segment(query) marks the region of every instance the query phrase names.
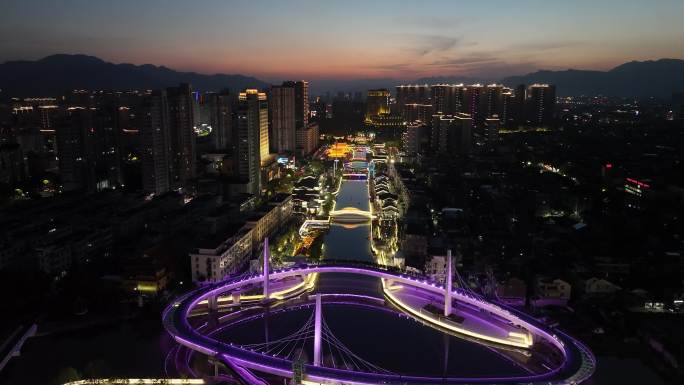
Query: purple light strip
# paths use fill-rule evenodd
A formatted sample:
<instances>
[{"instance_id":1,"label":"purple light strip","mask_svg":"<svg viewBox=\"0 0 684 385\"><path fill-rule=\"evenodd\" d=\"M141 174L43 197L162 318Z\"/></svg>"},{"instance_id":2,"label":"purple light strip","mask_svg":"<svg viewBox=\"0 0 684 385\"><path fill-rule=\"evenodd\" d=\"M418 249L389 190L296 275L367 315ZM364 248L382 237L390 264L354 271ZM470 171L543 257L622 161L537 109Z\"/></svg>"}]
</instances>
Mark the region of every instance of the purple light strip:
<instances>
[{"instance_id":1,"label":"purple light strip","mask_svg":"<svg viewBox=\"0 0 684 385\"><path fill-rule=\"evenodd\" d=\"M566 358L562 367L547 374L522 377L490 378L445 378L400 376L372 373L366 373L322 367L313 367L307 370L314 379L351 382L362 384L366 382L353 380L358 377L378 379L371 383L396 381L407 382L418 381L422 383L455 383L470 382L474 383L497 382L542 381L546 384L560 384L565 383L552 380L551 376L565 369L579 358L581 366L571 377L578 377L571 380L577 384L589 377L593 371L595 360L586 347L563 333L556 331L561 337L546 330L535 320L509 307L490 303L477 296L457 290L453 293L466 302L480 304L484 308L506 319L510 317L532 330L536 331L558 347ZM198 334L189 325L187 317L191 309L200 301L210 296L217 295L243 285L259 280L262 276L250 276L230 280L198 289L176 301L163 312L164 324L177 341L192 349L214 356L216 351L206 347L201 344L224 346L228 351L245 356L243 359L224 352L226 356L238 361L244 366L274 374L283 373L288 374L287 361L221 343ZM415 285L436 292L443 292L443 288L430 281L391 272L386 268L366 266L362 267L331 265L321 265L299 268L282 269L273 273L273 280L292 275L315 272L323 273L330 272L359 274L392 279L396 281ZM190 341L179 336L179 332L196 340L200 340L202 344ZM255 360L263 356L264 363ZM571 351L569 347L574 347L578 351ZM567 343L562 342L561 336Z\"/></svg>"}]
</instances>

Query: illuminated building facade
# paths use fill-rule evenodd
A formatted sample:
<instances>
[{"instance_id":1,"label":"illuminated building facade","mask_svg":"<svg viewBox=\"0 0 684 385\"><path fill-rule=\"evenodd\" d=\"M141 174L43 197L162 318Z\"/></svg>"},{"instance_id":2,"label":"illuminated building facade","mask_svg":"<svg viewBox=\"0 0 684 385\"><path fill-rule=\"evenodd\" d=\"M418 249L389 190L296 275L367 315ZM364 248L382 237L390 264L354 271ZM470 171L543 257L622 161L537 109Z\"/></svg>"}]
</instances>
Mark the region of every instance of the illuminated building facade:
<instances>
[{"instance_id":1,"label":"illuminated building facade","mask_svg":"<svg viewBox=\"0 0 684 385\"><path fill-rule=\"evenodd\" d=\"M352 152L351 147L347 143L341 142L336 142L328 148L327 156L330 158L344 158Z\"/></svg>"},{"instance_id":2,"label":"illuminated building facade","mask_svg":"<svg viewBox=\"0 0 684 385\"><path fill-rule=\"evenodd\" d=\"M201 241L197 248L190 255L192 278L193 282L216 282L222 280L227 276L238 272L241 267L245 266L251 256L252 248L252 230L245 225L236 230L231 229L211 235Z\"/></svg>"},{"instance_id":3,"label":"illuminated building facade","mask_svg":"<svg viewBox=\"0 0 684 385\"><path fill-rule=\"evenodd\" d=\"M473 128L486 126L486 119L498 118L504 126L512 126L524 123L526 117L523 108L527 100L528 90L523 86L521 91L508 88L500 84L492 84L488 85L476 84L467 85L461 84L435 84L431 85L401 85L396 87L397 97L397 110L408 124L420 122L430 125L432 115L447 115L454 116L460 113L470 114Z\"/></svg>"},{"instance_id":4,"label":"illuminated building facade","mask_svg":"<svg viewBox=\"0 0 684 385\"><path fill-rule=\"evenodd\" d=\"M633 178L625 178L624 186L624 190L626 194L625 204L628 208L635 209L639 210L643 208L643 202L646 196L651 189L651 185L650 181L644 181Z\"/></svg>"},{"instance_id":5,"label":"illuminated building facade","mask_svg":"<svg viewBox=\"0 0 684 385\"><path fill-rule=\"evenodd\" d=\"M389 90L385 89L374 89L368 91L367 95L366 106L366 112L365 116L366 122L370 122L378 117L385 115L389 115L390 111L389 104L390 94Z\"/></svg>"},{"instance_id":6,"label":"illuminated building facade","mask_svg":"<svg viewBox=\"0 0 684 385\"><path fill-rule=\"evenodd\" d=\"M405 120L403 116L399 114L390 112L390 92L386 89L376 89L374 90L369 90L367 95L365 121L367 127L378 130L378 134L385 135L395 138L401 134L405 125Z\"/></svg>"},{"instance_id":7,"label":"illuminated building facade","mask_svg":"<svg viewBox=\"0 0 684 385\"><path fill-rule=\"evenodd\" d=\"M298 154L303 155L310 155L318 149L319 145L319 126L317 122L313 122L308 124L305 128L297 131Z\"/></svg>"}]
</instances>

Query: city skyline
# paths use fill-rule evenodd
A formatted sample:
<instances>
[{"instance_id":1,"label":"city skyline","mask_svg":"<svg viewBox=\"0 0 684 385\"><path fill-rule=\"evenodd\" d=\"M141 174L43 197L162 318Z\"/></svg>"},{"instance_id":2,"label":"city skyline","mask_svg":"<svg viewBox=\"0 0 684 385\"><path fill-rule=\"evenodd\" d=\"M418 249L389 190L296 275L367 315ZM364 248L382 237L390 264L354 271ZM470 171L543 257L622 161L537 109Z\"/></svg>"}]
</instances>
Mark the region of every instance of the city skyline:
<instances>
[{"instance_id":1,"label":"city skyline","mask_svg":"<svg viewBox=\"0 0 684 385\"><path fill-rule=\"evenodd\" d=\"M516 7L503 7L495 1L484 4L462 4L440 1L424 2L316 3L306 1L286 2L205 2L202 7L176 2L164 5L164 13L158 13L161 4L149 1L129 8L100 1L68 1L55 4L9 1L2 16L3 36L12 36L0 41L0 61L36 59L56 53L79 53L97 56L116 63L159 64L179 70L207 73L242 73L274 82L290 78L320 80L330 79L375 78L413 79L425 76L460 76L491 78L522 74L542 69L559 70L571 68L605 70L628 61L667 58L684 58L684 48L678 43L684 32L677 19L684 10L682 2L663 0L647 4L631 1L552 3L531 0L519 2Z\"/></svg>"},{"instance_id":2,"label":"city skyline","mask_svg":"<svg viewBox=\"0 0 684 385\"><path fill-rule=\"evenodd\" d=\"M684 384L684 137L684 0L606 0L602 1L306 0L119 0L4 1L0 21L0 291L5 317L0 318L0 384L81 385L85 384L334 385L545 385Z\"/></svg>"}]
</instances>

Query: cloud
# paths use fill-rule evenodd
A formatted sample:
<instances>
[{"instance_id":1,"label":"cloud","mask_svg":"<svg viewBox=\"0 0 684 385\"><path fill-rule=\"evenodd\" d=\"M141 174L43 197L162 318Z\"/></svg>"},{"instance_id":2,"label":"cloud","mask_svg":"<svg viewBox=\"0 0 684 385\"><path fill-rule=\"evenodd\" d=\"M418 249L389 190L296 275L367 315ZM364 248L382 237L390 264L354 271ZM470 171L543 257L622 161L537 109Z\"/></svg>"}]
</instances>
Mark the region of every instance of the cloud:
<instances>
[{"instance_id":1,"label":"cloud","mask_svg":"<svg viewBox=\"0 0 684 385\"><path fill-rule=\"evenodd\" d=\"M412 55L425 56L430 54L448 51L463 43L462 37L458 37L439 35L413 35L406 38L405 39L408 43L404 49Z\"/></svg>"},{"instance_id":2,"label":"cloud","mask_svg":"<svg viewBox=\"0 0 684 385\"><path fill-rule=\"evenodd\" d=\"M586 42L581 41L565 40L560 41L551 41L529 42L519 43L513 44L508 46L509 50L514 51L519 51L538 52L570 47L585 44Z\"/></svg>"},{"instance_id":3,"label":"cloud","mask_svg":"<svg viewBox=\"0 0 684 385\"><path fill-rule=\"evenodd\" d=\"M486 63L496 62L500 60L497 57L489 55L473 55L457 58L444 58L438 59L427 64L428 66L437 67L449 67L456 66L477 65Z\"/></svg>"}]
</instances>

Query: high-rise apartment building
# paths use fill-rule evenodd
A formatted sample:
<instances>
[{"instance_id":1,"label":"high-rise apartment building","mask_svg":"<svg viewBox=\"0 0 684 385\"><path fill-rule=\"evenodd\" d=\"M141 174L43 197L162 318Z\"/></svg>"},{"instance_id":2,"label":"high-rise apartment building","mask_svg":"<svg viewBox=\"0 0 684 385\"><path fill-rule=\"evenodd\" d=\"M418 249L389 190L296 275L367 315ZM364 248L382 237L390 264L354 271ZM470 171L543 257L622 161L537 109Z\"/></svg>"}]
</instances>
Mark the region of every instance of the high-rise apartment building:
<instances>
[{"instance_id":1,"label":"high-rise apartment building","mask_svg":"<svg viewBox=\"0 0 684 385\"><path fill-rule=\"evenodd\" d=\"M470 115L473 126L480 118L483 111L482 103L485 92L485 87L479 84L464 86L460 90L461 108L461 112Z\"/></svg>"},{"instance_id":2,"label":"high-rise apartment building","mask_svg":"<svg viewBox=\"0 0 684 385\"><path fill-rule=\"evenodd\" d=\"M395 87L396 95L396 99L398 110L402 113L405 105L414 103L419 104L431 104L431 86L426 84L422 85L400 85Z\"/></svg>"},{"instance_id":3,"label":"high-rise apartment building","mask_svg":"<svg viewBox=\"0 0 684 385\"><path fill-rule=\"evenodd\" d=\"M452 115L457 113L460 111L461 103L459 96L459 89L463 87L463 85L439 84L431 86L431 97L433 108L436 114Z\"/></svg>"},{"instance_id":4,"label":"high-rise apartment building","mask_svg":"<svg viewBox=\"0 0 684 385\"><path fill-rule=\"evenodd\" d=\"M295 152L298 154L306 154L306 148L307 128L309 125L309 85L307 81L285 81L281 87L294 88L294 105L295 127Z\"/></svg>"},{"instance_id":5,"label":"high-rise apartment building","mask_svg":"<svg viewBox=\"0 0 684 385\"><path fill-rule=\"evenodd\" d=\"M261 168L269 163L270 158L268 128L268 103L266 94L255 89L248 89L239 94L236 117L237 143L236 150L238 175L249 181L248 193L259 195L262 189Z\"/></svg>"},{"instance_id":6,"label":"high-rise apartment building","mask_svg":"<svg viewBox=\"0 0 684 385\"><path fill-rule=\"evenodd\" d=\"M161 194L172 189L181 189L187 187L189 183L196 175L196 160L195 105L190 85L182 84L177 87L170 87L165 90L155 91L147 97L143 105L142 131L141 136L143 171L143 187L145 191L156 194Z\"/></svg>"},{"instance_id":7,"label":"high-rise apartment building","mask_svg":"<svg viewBox=\"0 0 684 385\"><path fill-rule=\"evenodd\" d=\"M286 81L282 83L282 87L294 88L295 96L295 125L297 129L305 127L309 121L309 86L307 81Z\"/></svg>"},{"instance_id":8,"label":"high-rise apartment building","mask_svg":"<svg viewBox=\"0 0 684 385\"><path fill-rule=\"evenodd\" d=\"M313 153L319 146L319 126L317 122L313 122L308 124L308 125L305 129L297 131L297 142L301 144L297 152L301 155L309 155Z\"/></svg>"},{"instance_id":9,"label":"high-rise apartment building","mask_svg":"<svg viewBox=\"0 0 684 385\"><path fill-rule=\"evenodd\" d=\"M472 153L472 118L467 114L460 113L453 116L449 115L434 115L433 120L432 145L434 151L443 155L464 155Z\"/></svg>"},{"instance_id":10,"label":"high-rise apartment building","mask_svg":"<svg viewBox=\"0 0 684 385\"><path fill-rule=\"evenodd\" d=\"M158 90L147 96L143 102L140 134L141 138L141 153L143 185L143 189L147 192L160 195L169 191L171 187L170 179L171 153L168 124L168 111L166 90Z\"/></svg>"},{"instance_id":11,"label":"high-rise apartment building","mask_svg":"<svg viewBox=\"0 0 684 385\"><path fill-rule=\"evenodd\" d=\"M403 119L407 124L411 124L419 122L422 123L430 124L434 114L433 109L433 105L429 104L409 103L404 106Z\"/></svg>"},{"instance_id":12,"label":"high-rise apartment building","mask_svg":"<svg viewBox=\"0 0 684 385\"><path fill-rule=\"evenodd\" d=\"M503 95L504 89L503 85L497 84L490 84L485 87L485 95L483 99L483 110L482 116L486 119L501 115L503 110Z\"/></svg>"},{"instance_id":13,"label":"high-rise apartment building","mask_svg":"<svg viewBox=\"0 0 684 385\"><path fill-rule=\"evenodd\" d=\"M120 171L116 122L116 108L112 106L103 106L99 109L82 107L70 107L58 121L56 129L59 168L62 184L65 190L74 190L99 191L109 188L115 188L120 182Z\"/></svg>"},{"instance_id":14,"label":"high-rise apartment building","mask_svg":"<svg viewBox=\"0 0 684 385\"><path fill-rule=\"evenodd\" d=\"M553 120L556 100L555 91L555 86L546 84L533 84L528 89L527 107L528 123L537 126L547 126L551 124Z\"/></svg>"},{"instance_id":15,"label":"high-rise apartment building","mask_svg":"<svg viewBox=\"0 0 684 385\"><path fill-rule=\"evenodd\" d=\"M272 150L278 153L294 153L296 149L297 138L296 121L296 108L295 87L283 85L281 86L272 86L269 91L268 96L270 131L272 140L271 144ZM300 119L304 120L303 115L304 113L302 105L302 111L300 111Z\"/></svg>"},{"instance_id":16,"label":"high-rise apartment building","mask_svg":"<svg viewBox=\"0 0 684 385\"><path fill-rule=\"evenodd\" d=\"M196 174L196 136L194 124L195 122L195 105L190 84L182 84L177 87L169 87L166 91L168 112L168 126L171 154L171 180L172 188L181 188L186 186L191 179L195 178Z\"/></svg>"},{"instance_id":17,"label":"high-rise apartment building","mask_svg":"<svg viewBox=\"0 0 684 385\"><path fill-rule=\"evenodd\" d=\"M486 142L488 146L492 147L496 146L499 140L499 133L500 121L498 117L491 118L487 118L485 121L485 136Z\"/></svg>"},{"instance_id":18,"label":"high-rise apartment building","mask_svg":"<svg viewBox=\"0 0 684 385\"><path fill-rule=\"evenodd\" d=\"M469 154L473 152L472 137L472 116L461 113L454 116L454 121L455 127L451 132L450 139L452 151L462 155Z\"/></svg>"},{"instance_id":19,"label":"high-rise apartment building","mask_svg":"<svg viewBox=\"0 0 684 385\"><path fill-rule=\"evenodd\" d=\"M408 154L414 154L422 152L423 141L425 133L427 126L421 122L417 124L408 124L406 127L402 136L402 142L404 151Z\"/></svg>"},{"instance_id":20,"label":"high-rise apartment building","mask_svg":"<svg viewBox=\"0 0 684 385\"><path fill-rule=\"evenodd\" d=\"M215 94L211 94L206 94L204 102L205 106L208 111L208 118L209 124L212 128L212 146L214 150L224 151L232 147L232 117L236 96L227 93Z\"/></svg>"}]
</instances>

